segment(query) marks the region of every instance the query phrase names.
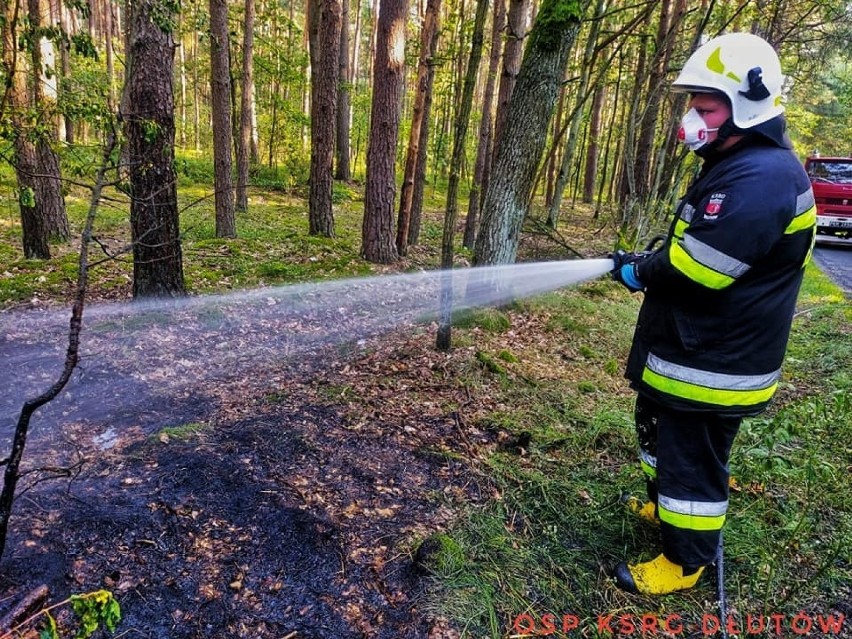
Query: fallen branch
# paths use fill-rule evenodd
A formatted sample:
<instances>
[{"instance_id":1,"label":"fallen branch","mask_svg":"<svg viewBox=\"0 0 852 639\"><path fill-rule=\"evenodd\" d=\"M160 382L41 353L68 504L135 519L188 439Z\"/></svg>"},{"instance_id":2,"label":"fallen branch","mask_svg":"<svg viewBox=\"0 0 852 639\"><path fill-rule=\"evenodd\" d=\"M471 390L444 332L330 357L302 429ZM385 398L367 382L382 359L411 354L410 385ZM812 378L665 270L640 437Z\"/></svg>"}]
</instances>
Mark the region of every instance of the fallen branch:
<instances>
[{"instance_id":1,"label":"fallen branch","mask_svg":"<svg viewBox=\"0 0 852 639\"><path fill-rule=\"evenodd\" d=\"M92 236L95 216L98 209L107 171L111 164L111 156L116 144L116 136L113 128L109 134L90 200L90 205L81 239L77 286L70 321L69 338L64 367L58 379L47 391L36 397L24 402L14 433L12 447L4 473L3 487L0 493L0 557L2 557L5 547L11 513L18 481L20 477L19 469L26 443L30 422L34 412L57 397L69 380L79 360L79 341L82 324L82 317L88 281L88 249Z\"/></svg>"},{"instance_id":2,"label":"fallen branch","mask_svg":"<svg viewBox=\"0 0 852 639\"><path fill-rule=\"evenodd\" d=\"M28 594L8 613L0 620L0 632L9 633L13 628L17 627L27 618L34 613L37 608L39 609L43 607L49 595L49 590L47 585L40 585Z\"/></svg>"}]
</instances>

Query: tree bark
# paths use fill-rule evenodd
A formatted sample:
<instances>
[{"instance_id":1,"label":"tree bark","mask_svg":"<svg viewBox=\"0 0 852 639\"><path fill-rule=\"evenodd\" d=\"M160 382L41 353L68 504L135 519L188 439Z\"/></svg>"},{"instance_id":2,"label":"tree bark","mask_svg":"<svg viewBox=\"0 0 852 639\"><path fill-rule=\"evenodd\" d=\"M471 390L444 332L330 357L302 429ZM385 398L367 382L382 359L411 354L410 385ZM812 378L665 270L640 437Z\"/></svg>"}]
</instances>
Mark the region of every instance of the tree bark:
<instances>
[{"instance_id":1,"label":"tree bark","mask_svg":"<svg viewBox=\"0 0 852 639\"><path fill-rule=\"evenodd\" d=\"M514 263L516 257L522 224L528 208L537 168L546 143L547 129L564 74L568 57L578 31L581 19L585 12L585 4L566 0L544 0L529 36L529 41L513 93L502 139L499 143L484 206L480 233L476 243L474 260L477 265Z\"/></svg>"},{"instance_id":2,"label":"tree bark","mask_svg":"<svg viewBox=\"0 0 852 639\"><path fill-rule=\"evenodd\" d=\"M174 163L174 100L172 83L174 58L174 43L171 32L163 28L174 15L166 14L168 5L160 0L134 0L129 20L130 38L128 82L124 103L132 110L123 114L130 166L131 220L134 267L133 298L181 296L185 294Z\"/></svg>"},{"instance_id":3,"label":"tree bark","mask_svg":"<svg viewBox=\"0 0 852 639\"><path fill-rule=\"evenodd\" d=\"M253 88L254 84L253 73L253 43L255 16L255 0L245 0L245 9L242 58L242 70L239 133L236 148L237 179L236 190L236 210L244 212L248 209L249 157L251 143L252 127Z\"/></svg>"},{"instance_id":4,"label":"tree bark","mask_svg":"<svg viewBox=\"0 0 852 639\"><path fill-rule=\"evenodd\" d=\"M480 123L478 143L473 178L469 195L468 211L466 216L463 240L463 246L469 249L474 248L482 194L482 189L486 166L490 161L490 152L493 128L492 124L494 95L497 75L501 55L502 33L506 16L506 9L505 0L494 0L491 47L488 70L483 98L483 109Z\"/></svg>"},{"instance_id":5,"label":"tree bark","mask_svg":"<svg viewBox=\"0 0 852 639\"><path fill-rule=\"evenodd\" d=\"M17 46L17 31L20 6L16 0L4 0L0 5L2 9L2 57L5 79L5 90L1 112L5 113L8 108L13 152L13 162L16 173L20 215L22 226L22 245L25 257L29 259L48 259L50 255L49 241L50 236L46 223L38 208L40 204L36 177L39 173L38 153L27 127L30 104L24 60Z\"/></svg>"},{"instance_id":6,"label":"tree bark","mask_svg":"<svg viewBox=\"0 0 852 639\"><path fill-rule=\"evenodd\" d=\"M70 43L62 42L59 47L61 78L70 78L71 73L70 60ZM63 115L60 134L64 142L69 145L74 144L75 140L73 119L67 115ZM67 11L64 2L60 2L58 7L59 19L59 26L64 33L71 33L67 15Z\"/></svg>"},{"instance_id":7,"label":"tree bark","mask_svg":"<svg viewBox=\"0 0 852 639\"><path fill-rule=\"evenodd\" d=\"M236 238L236 228L232 173L232 156L231 91L227 0L210 0L209 7L210 18L211 104L213 127L215 224L217 238Z\"/></svg>"},{"instance_id":8,"label":"tree bark","mask_svg":"<svg viewBox=\"0 0 852 639\"><path fill-rule=\"evenodd\" d=\"M398 256L394 240L393 215L396 186L395 181L395 161L401 111L401 102L404 85L405 41L405 29L408 6L407 0L384 0L380 5L376 42L376 53L373 65L373 95L367 156L367 175L365 191L365 211L362 229L362 245L361 254L364 259L377 263L392 263Z\"/></svg>"},{"instance_id":9,"label":"tree bark","mask_svg":"<svg viewBox=\"0 0 852 639\"><path fill-rule=\"evenodd\" d=\"M336 132L336 160L335 179L347 182L351 181L350 153L350 124L351 112L350 89L349 32L349 0L341 0L341 21L339 52L337 115Z\"/></svg>"},{"instance_id":10,"label":"tree bark","mask_svg":"<svg viewBox=\"0 0 852 639\"><path fill-rule=\"evenodd\" d=\"M434 65L433 60L436 51L439 31L441 0L428 0L421 36L419 64L410 134L400 198L396 244L400 256L406 255L409 246L417 167L420 156L426 154L426 148L420 146L422 129L428 127L430 123L426 119L426 103L431 94L434 77Z\"/></svg>"},{"instance_id":11,"label":"tree bark","mask_svg":"<svg viewBox=\"0 0 852 639\"><path fill-rule=\"evenodd\" d=\"M661 104L662 94L666 89L665 82L666 72L673 44L673 37L670 37L670 24L672 20L672 0L662 0L657 28L654 57L652 61L648 82L648 93L644 110L639 121L638 141L636 151L635 169L636 197L642 204L647 200L652 183L654 141Z\"/></svg>"},{"instance_id":12,"label":"tree bark","mask_svg":"<svg viewBox=\"0 0 852 639\"><path fill-rule=\"evenodd\" d=\"M312 93L311 116L311 165L309 207L309 218L310 234L334 238L334 223L332 202L333 184L333 162L337 109L341 12L341 0L311 0L315 13L311 18L317 23L317 36L310 41L317 49L311 56L313 63L311 77Z\"/></svg>"},{"instance_id":13,"label":"tree bark","mask_svg":"<svg viewBox=\"0 0 852 639\"><path fill-rule=\"evenodd\" d=\"M434 82L434 62L430 67L430 75L429 85L423 107L423 124L420 128L420 134L415 172L412 200L410 225L408 235L408 246L418 245L421 227L424 192L426 184L430 134L432 129L430 116L432 108L433 94L432 86Z\"/></svg>"},{"instance_id":14,"label":"tree bark","mask_svg":"<svg viewBox=\"0 0 852 639\"><path fill-rule=\"evenodd\" d=\"M499 85L492 147L495 159L508 115L509 106L520 68L530 9L530 0L509 0L509 9L507 19L507 31L503 54L503 63Z\"/></svg>"},{"instance_id":15,"label":"tree bark","mask_svg":"<svg viewBox=\"0 0 852 639\"><path fill-rule=\"evenodd\" d=\"M601 17L605 9L605 0L596 0L595 17L591 25L582 60L580 78L576 92L576 99L572 115L567 139L564 148L561 162L548 215L547 223L550 228L556 228L560 213L564 192L569 180L578 138L579 128L584 116L584 105L588 97L589 89L589 80L596 53L596 47L602 21Z\"/></svg>"},{"instance_id":16,"label":"tree bark","mask_svg":"<svg viewBox=\"0 0 852 639\"><path fill-rule=\"evenodd\" d=\"M586 156L583 193L583 203L592 203L594 197L600 146L599 139L601 132L601 121L606 92L606 84L601 84L596 90L593 100L590 119L588 143L586 151Z\"/></svg>"},{"instance_id":17,"label":"tree bark","mask_svg":"<svg viewBox=\"0 0 852 639\"><path fill-rule=\"evenodd\" d=\"M64 198L62 191L59 157L54 150L58 132L55 125L55 95L47 96L44 89L47 84L44 77L44 67L40 44L42 6L40 0L28 0L29 26L33 41L31 54L32 66L32 105L43 112L39 114L39 119L45 123L35 137L36 173L34 177L37 214L41 219L49 240L68 241L70 234Z\"/></svg>"},{"instance_id":18,"label":"tree bark","mask_svg":"<svg viewBox=\"0 0 852 639\"><path fill-rule=\"evenodd\" d=\"M453 245L458 207L458 189L473 96L480 63L484 38L484 29L489 0L477 0L477 5L471 43L471 49L456 119L453 151L451 160L442 241L441 268L447 270L452 268L454 249ZM436 345L439 350L449 350L451 342L451 288L447 287L448 281L444 280L442 288L441 319L439 323Z\"/></svg>"}]
</instances>

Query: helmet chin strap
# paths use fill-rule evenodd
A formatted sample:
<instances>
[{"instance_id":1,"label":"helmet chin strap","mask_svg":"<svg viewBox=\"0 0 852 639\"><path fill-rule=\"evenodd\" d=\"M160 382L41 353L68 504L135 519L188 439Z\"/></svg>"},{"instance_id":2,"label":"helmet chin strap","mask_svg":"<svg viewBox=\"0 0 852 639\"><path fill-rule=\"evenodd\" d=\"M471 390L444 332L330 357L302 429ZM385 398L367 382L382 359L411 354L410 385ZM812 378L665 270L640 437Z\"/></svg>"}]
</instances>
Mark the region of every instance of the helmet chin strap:
<instances>
[{"instance_id":1,"label":"helmet chin strap","mask_svg":"<svg viewBox=\"0 0 852 639\"><path fill-rule=\"evenodd\" d=\"M713 141L701 147L694 152L704 160L712 156L719 152L719 147L727 141L732 135L743 135L748 132L736 126L730 116L718 129L716 137Z\"/></svg>"}]
</instances>

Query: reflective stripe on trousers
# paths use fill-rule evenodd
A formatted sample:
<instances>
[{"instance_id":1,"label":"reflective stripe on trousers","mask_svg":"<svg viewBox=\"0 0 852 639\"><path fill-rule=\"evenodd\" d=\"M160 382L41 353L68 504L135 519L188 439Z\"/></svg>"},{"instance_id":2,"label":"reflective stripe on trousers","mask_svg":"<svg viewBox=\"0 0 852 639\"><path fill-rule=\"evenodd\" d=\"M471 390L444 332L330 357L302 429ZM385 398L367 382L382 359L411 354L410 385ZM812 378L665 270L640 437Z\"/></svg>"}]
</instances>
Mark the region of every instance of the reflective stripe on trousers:
<instances>
[{"instance_id":1,"label":"reflective stripe on trousers","mask_svg":"<svg viewBox=\"0 0 852 639\"><path fill-rule=\"evenodd\" d=\"M642 378L643 382L663 393L708 405L725 406L755 406L769 401L775 393L780 375L780 369L764 374L756 375L728 374L702 370L670 362L651 353L648 356Z\"/></svg>"}]
</instances>

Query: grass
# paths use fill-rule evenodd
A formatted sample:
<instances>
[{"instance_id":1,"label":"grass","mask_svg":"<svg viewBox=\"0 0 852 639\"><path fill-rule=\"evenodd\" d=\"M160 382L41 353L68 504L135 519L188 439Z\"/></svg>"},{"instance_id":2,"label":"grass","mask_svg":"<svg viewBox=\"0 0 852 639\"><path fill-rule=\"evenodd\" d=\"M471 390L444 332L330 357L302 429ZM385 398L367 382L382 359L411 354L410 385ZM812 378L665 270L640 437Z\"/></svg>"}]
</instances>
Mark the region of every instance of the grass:
<instances>
[{"instance_id":1,"label":"grass","mask_svg":"<svg viewBox=\"0 0 852 639\"><path fill-rule=\"evenodd\" d=\"M358 258L363 203L356 187L338 185L335 192L335 220L337 237L333 239L308 236L307 205L302 190L266 187L249 189L249 211L237 215L237 240L226 240L215 238L213 192L210 184L196 181L209 179L212 174L207 162L187 156L179 158L178 202L185 276L189 293L197 294L370 274L381 270ZM36 302L47 303L69 298L76 282L77 260L77 243L53 246L53 259L46 262L24 259L20 247L20 228L13 173L4 166L0 174L0 308ZM127 298L132 282L132 256L126 251L130 243L129 206L124 195L110 189L106 193L108 199L98 212L95 234L102 246L116 256L108 260L103 252L94 250L91 259L100 262L90 270L90 292L94 299ZM83 187L73 186L65 199L73 238L78 238L88 206L88 193ZM437 267L438 250L418 250L408 263L411 268ZM422 231L424 237L440 236L441 222L438 216L426 214Z\"/></svg>"},{"instance_id":2,"label":"grass","mask_svg":"<svg viewBox=\"0 0 852 639\"><path fill-rule=\"evenodd\" d=\"M635 314L635 298L604 291L604 283L566 294L550 296L524 305L523 313L541 316L547 331L572 343L572 366L584 377L573 389L569 382L498 385L495 402L512 407L510 412L485 418L516 433L531 433L530 443L521 453L497 452L485 462L500 498L466 513L450 533L464 553L464 567L435 577L441 593L433 600L434 612L458 621L464 637L534 636L531 630L551 636L576 636L558 629L563 619L590 637L637 633L643 614L660 621L673 612L697 629L705 614L716 614L714 577L707 574L692 592L651 599L619 592L607 572L620 559L650 559L659 552L658 531L627 516L618 500L621 492L644 493L634 454L631 395L623 390L596 392L615 371L601 362L623 361ZM808 269L792 334L784 391L768 414L746 421L736 442L731 464L735 481L726 533L728 603L741 624L748 614L783 615L786 635L793 616L805 609L817 625L817 615L829 616L852 597L852 488L848 479L852 464L852 309L841 293L815 268ZM612 614L611 633L597 623ZM595 394L592 402L582 400L586 393ZM625 614L633 621L617 621Z\"/></svg>"},{"instance_id":3,"label":"grass","mask_svg":"<svg viewBox=\"0 0 852 639\"><path fill-rule=\"evenodd\" d=\"M478 419L477 428L511 432L523 445L495 449L482 457L477 470L493 488L493 499L460 512L456 525L439 540L446 554L432 565L434 591L427 608L454 623L468 638L523 636L529 615L540 631L546 613L577 618L584 637L613 636L597 624L600 615L680 615L691 622L715 611L714 582L708 574L691 593L651 599L617 591L606 571L619 560L652 557L659 551L658 532L626 516L618 499L623 491L642 494L643 484L635 459L632 413L633 397L621 375L640 300L609 281L598 281L498 309L481 309L457 314L453 338L456 348L470 347L470 360L457 381L491 396L493 409ZM808 268L791 337L782 390L769 413L744 423L730 464L736 479L726 531L727 587L736 614L830 614L834 606L852 599L852 488L848 479L852 464L852 309L842 293L814 267ZM302 193L276 186L272 177L250 193L250 211L237 217L238 240L215 239L208 166L184 157L179 185L186 281L192 294L384 272L358 258L362 205L357 187L340 187L335 191L337 239L318 238L307 235L307 207ZM56 246L55 258L46 262L23 260L9 171L0 174L0 307L11 307L37 299L47 303L63 303L76 277L76 248ZM442 194L429 187L422 245L399 268L436 268L441 231ZM97 299L127 297L133 270L127 255L98 265L92 272L92 295ZM126 204L103 207L96 232L103 245L117 251L129 241ZM564 221L563 234L583 243L591 255L605 252L606 239L582 231L600 227L578 214ZM87 203L83 189L72 189L67 200L73 231L78 235ZM348 388L328 388L328 401L356 401ZM180 438L194 434L196 424L163 431L167 437Z\"/></svg>"}]
</instances>

